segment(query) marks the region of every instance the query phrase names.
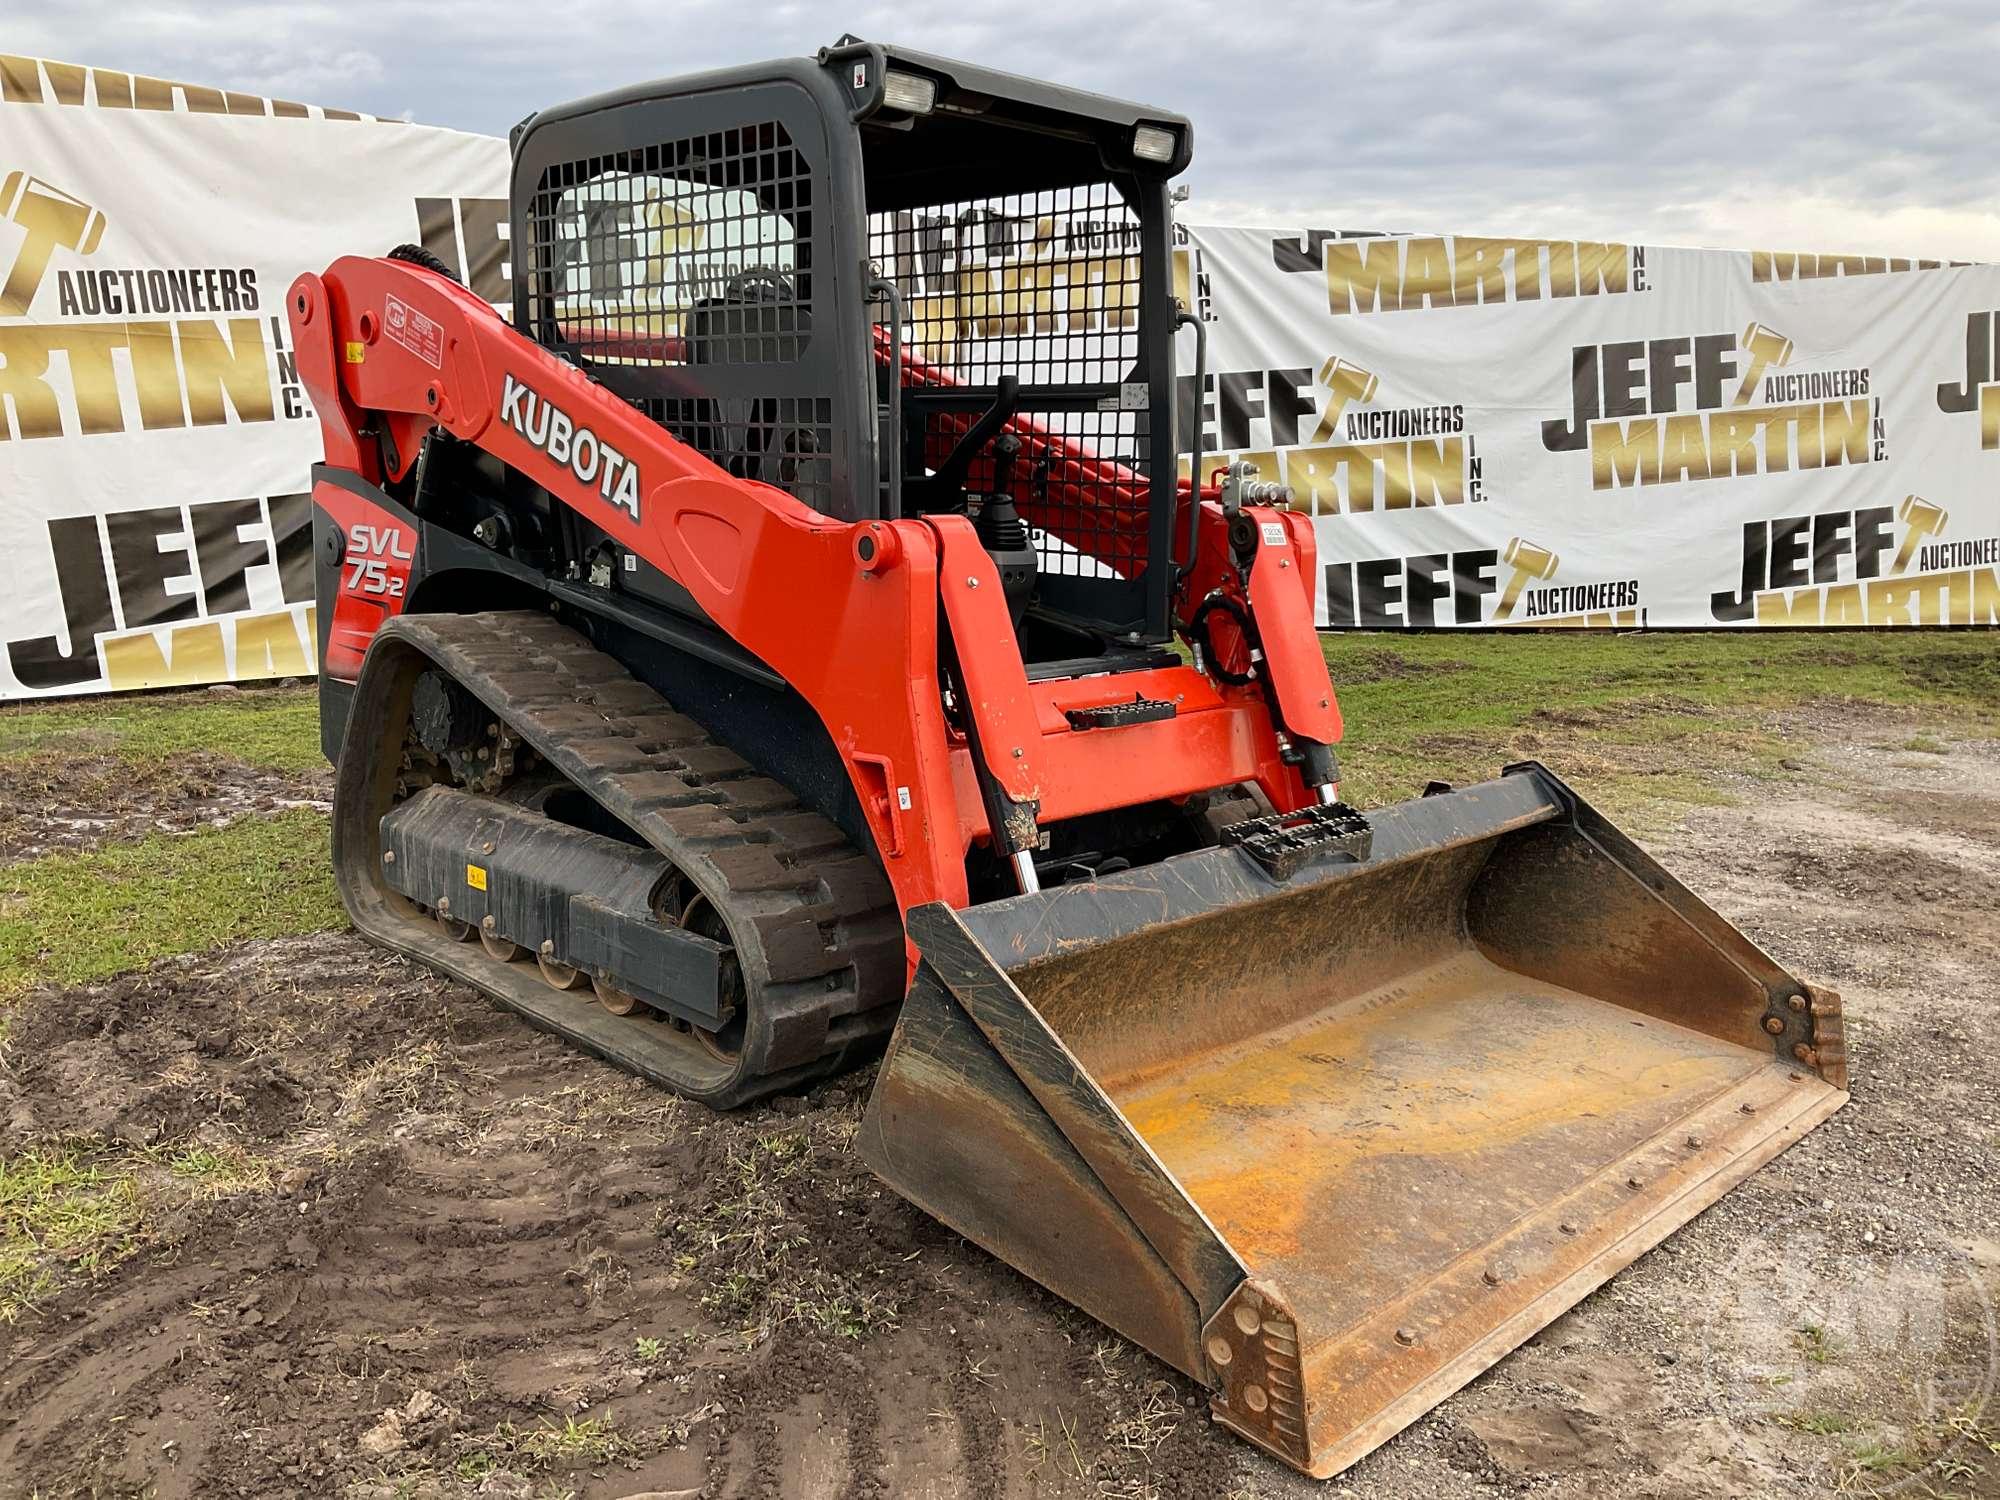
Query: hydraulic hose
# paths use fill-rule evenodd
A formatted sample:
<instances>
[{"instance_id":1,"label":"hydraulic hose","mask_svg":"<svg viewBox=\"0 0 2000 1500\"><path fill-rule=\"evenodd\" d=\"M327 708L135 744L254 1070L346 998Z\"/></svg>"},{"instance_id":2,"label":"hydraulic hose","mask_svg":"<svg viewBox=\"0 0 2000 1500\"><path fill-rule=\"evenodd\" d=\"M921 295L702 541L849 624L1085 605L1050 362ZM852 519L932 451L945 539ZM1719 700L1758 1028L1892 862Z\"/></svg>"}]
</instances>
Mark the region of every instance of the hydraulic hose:
<instances>
[{"instance_id":1,"label":"hydraulic hose","mask_svg":"<svg viewBox=\"0 0 2000 1500\"><path fill-rule=\"evenodd\" d=\"M1188 632L1199 662L1216 679L1233 686L1247 685L1256 679L1255 664L1256 654L1260 649L1254 624L1247 610L1233 598L1218 591L1210 594L1197 609L1189 622ZM1209 637L1207 622L1210 615L1217 612L1227 614L1238 628L1250 659L1249 668L1239 673L1224 666Z\"/></svg>"}]
</instances>

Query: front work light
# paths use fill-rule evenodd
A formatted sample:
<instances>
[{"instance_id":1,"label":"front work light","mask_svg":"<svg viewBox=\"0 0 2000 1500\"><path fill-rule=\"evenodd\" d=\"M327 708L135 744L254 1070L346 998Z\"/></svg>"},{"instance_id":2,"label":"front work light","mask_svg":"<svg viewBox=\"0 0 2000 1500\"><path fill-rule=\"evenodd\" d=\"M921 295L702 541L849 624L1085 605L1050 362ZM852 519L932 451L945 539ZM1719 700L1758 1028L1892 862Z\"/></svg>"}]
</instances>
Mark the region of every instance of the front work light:
<instances>
[{"instance_id":1,"label":"front work light","mask_svg":"<svg viewBox=\"0 0 2000 1500\"><path fill-rule=\"evenodd\" d=\"M1132 145L1133 154L1140 159L1161 163L1171 162L1177 147L1177 136L1171 129L1148 125L1141 125L1135 129Z\"/></svg>"},{"instance_id":2,"label":"front work light","mask_svg":"<svg viewBox=\"0 0 2000 1500\"><path fill-rule=\"evenodd\" d=\"M883 102L885 106L912 114L929 114L935 106L937 91L937 81L930 77L893 70L887 70L883 80Z\"/></svg>"}]
</instances>

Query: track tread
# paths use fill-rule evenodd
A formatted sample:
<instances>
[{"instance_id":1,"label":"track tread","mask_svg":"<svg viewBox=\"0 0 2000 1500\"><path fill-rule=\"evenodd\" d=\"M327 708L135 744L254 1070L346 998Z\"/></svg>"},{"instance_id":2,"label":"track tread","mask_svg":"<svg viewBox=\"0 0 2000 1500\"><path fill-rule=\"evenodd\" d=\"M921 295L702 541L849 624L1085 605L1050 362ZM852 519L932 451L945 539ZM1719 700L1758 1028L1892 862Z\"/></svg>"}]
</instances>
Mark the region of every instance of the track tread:
<instances>
[{"instance_id":1,"label":"track tread","mask_svg":"<svg viewBox=\"0 0 2000 1500\"><path fill-rule=\"evenodd\" d=\"M856 1038L888 1029L905 986L903 932L893 893L878 863L795 797L562 622L535 611L405 617L394 630L470 690L507 729L669 859L725 915L735 935L747 991L767 1015L759 1056L746 1036L743 1076L729 1102L766 1092L758 1078L834 1066ZM844 1024L831 1036L836 1019L879 1013L879 1025Z\"/></svg>"}]
</instances>

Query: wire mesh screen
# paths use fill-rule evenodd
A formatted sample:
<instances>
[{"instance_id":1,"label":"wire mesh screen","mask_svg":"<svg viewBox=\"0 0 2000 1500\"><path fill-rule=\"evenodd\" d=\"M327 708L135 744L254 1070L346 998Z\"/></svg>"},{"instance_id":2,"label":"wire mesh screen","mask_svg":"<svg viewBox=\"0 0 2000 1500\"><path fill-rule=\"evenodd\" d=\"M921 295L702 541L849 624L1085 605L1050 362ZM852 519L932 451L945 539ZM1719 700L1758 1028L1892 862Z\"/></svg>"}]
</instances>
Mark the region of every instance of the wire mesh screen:
<instances>
[{"instance_id":1,"label":"wire mesh screen","mask_svg":"<svg viewBox=\"0 0 2000 1500\"><path fill-rule=\"evenodd\" d=\"M1148 485L1142 437L1144 399L1133 395L1141 352L1142 251L1139 220L1111 183L1089 183L1048 191L876 213L869 218L870 257L898 288L905 306L903 387L921 396L909 404L921 426L922 463L934 468L990 400L999 377L1012 374L1021 384L1020 408L1008 429L1023 443L1012 486L1033 528L1044 576L1133 578L1146 567ZM971 489L991 478L983 464L974 468Z\"/></svg>"},{"instance_id":2,"label":"wire mesh screen","mask_svg":"<svg viewBox=\"0 0 2000 1500\"><path fill-rule=\"evenodd\" d=\"M823 511L832 485L831 457L828 450L832 421L832 401L824 397L643 397L638 403L647 415L733 475L774 484Z\"/></svg>"},{"instance_id":3,"label":"wire mesh screen","mask_svg":"<svg viewBox=\"0 0 2000 1500\"><path fill-rule=\"evenodd\" d=\"M1009 483L1024 516L1029 519L1043 577L1122 578L1136 576L1145 566L1150 490L1140 468L1131 412L1039 409L1023 405L1009 429L1022 441ZM977 414L933 411L923 417L925 466L937 468ZM992 459L984 456L972 465L967 487L978 494L992 489Z\"/></svg>"},{"instance_id":4,"label":"wire mesh screen","mask_svg":"<svg viewBox=\"0 0 2000 1500\"><path fill-rule=\"evenodd\" d=\"M812 335L813 174L782 125L770 120L562 163L546 169L533 201L530 267L539 339L582 363L679 437L734 474L778 484L823 510L830 481L830 403L822 398L761 396L758 369L799 361ZM672 378L650 378L653 372L682 368Z\"/></svg>"}]
</instances>

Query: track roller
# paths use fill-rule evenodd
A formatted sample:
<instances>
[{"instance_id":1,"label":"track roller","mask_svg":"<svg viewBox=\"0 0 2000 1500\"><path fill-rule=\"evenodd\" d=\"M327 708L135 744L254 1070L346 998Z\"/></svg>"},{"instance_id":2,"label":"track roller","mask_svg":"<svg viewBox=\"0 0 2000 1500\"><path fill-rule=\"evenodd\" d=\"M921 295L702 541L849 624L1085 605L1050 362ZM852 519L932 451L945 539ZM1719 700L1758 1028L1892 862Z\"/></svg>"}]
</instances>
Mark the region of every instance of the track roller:
<instances>
[{"instance_id":1,"label":"track roller","mask_svg":"<svg viewBox=\"0 0 2000 1500\"><path fill-rule=\"evenodd\" d=\"M537 964L544 981L556 990L565 991L577 989L587 982L587 976L578 968L561 962L553 957L554 943L545 939L537 956Z\"/></svg>"},{"instance_id":2,"label":"track roller","mask_svg":"<svg viewBox=\"0 0 2000 1500\"><path fill-rule=\"evenodd\" d=\"M495 929L495 919L490 915L483 918L478 939L488 955L501 963L512 963L521 956L523 951L520 945L498 935Z\"/></svg>"},{"instance_id":3,"label":"track roller","mask_svg":"<svg viewBox=\"0 0 2000 1500\"><path fill-rule=\"evenodd\" d=\"M592 976L591 985L600 1004L613 1015L628 1016L640 1009L642 1002L635 996L620 988L614 983L600 976Z\"/></svg>"}]
</instances>

